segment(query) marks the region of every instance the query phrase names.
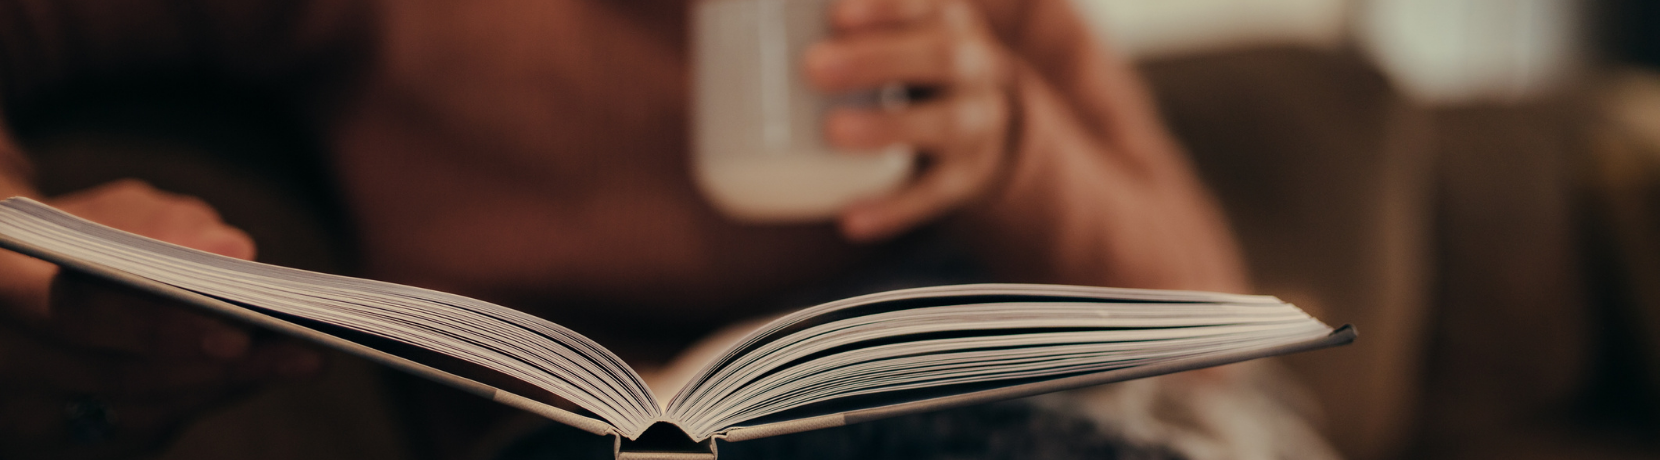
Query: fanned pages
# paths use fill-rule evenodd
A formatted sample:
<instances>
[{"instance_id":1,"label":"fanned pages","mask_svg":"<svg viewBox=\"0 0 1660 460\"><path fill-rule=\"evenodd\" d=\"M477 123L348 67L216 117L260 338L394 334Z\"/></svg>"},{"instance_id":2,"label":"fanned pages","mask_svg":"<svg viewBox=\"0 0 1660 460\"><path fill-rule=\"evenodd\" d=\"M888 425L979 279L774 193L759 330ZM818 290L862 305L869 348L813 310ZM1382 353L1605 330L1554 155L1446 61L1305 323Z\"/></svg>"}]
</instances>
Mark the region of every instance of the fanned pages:
<instances>
[{"instance_id":1,"label":"fanned pages","mask_svg":"<svg viewBox=\"0 0 1660 460\"><path fill-rule=\"evenodd\" d=\"M431 290L242 261L175 246L88 222L26 198L0 201L0 246L355 353L592 431L634 441L661 422L678 427L695 450L712 439L740 440L840 424L861 419L1019 396L1344 343L1354 338L1351 328L1337 331L1274 297L1199 292L1008 284L946 286L877 293L804 309L760 327L709 363L666 401L653 394L637 374L602 346L564 327L506 307ZM527 384L580 407L586 414L569 413L521 395L501 391L383 350L389 342L441 354Z\"/></svg>"}]
</instances>

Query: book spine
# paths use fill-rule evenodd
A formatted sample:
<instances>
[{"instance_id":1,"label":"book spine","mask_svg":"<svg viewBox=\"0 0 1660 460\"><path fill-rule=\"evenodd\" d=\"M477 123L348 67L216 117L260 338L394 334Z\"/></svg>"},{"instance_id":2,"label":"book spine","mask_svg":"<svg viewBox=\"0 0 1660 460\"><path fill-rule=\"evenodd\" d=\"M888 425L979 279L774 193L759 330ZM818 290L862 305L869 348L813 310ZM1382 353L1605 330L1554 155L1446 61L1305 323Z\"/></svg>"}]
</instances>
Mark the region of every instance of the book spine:
<instances>
[{"instance_id":1,"label":"book spine","mask_svg":"<svg viewBox=\"0 0 1660 460\"><path fill-rule=\"evenodd\" d=\"M615 460L718 460L718 450L715 437L687 446L678 446L674 449L666 450L647 448L643 448L624 438L621 434L614 435L613 451Z\"/></svg>"}]
</instances>

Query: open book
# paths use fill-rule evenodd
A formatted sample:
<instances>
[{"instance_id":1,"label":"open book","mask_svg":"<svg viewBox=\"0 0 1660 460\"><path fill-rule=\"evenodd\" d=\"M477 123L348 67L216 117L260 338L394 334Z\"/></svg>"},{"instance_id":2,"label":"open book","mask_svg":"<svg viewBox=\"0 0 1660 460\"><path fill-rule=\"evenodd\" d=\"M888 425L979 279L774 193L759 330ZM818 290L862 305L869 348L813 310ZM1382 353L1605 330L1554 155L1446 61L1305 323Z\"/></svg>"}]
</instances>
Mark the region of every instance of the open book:
<instances>
[{"instance_id":1,"label":"open book","mask_svg":"<svg viewBox=\"0 0 1660 460\"><path fill-rule=\"evenodd\" d=\"M1348 343L1356 336L1350 327L1335 330L1274 297L1209 293L1044 285L991 284L931 287L873 294L806 308L758 328L706 364L671 395L654 394L635 371L598 344L562 326L506 307L431 290L242 261L168 244L85 221L24 197L0 201L0 246L204 309L213 313L317 342L599 435L615 436L619 458L715 458L715 439L733 442L829 427L903 414L1020 397ZM467 377L446 363L465 363L516 383L514 393ZM437 363L417 361L409 349L441 354L455 360Z\"/></svg>"}]
</instances>

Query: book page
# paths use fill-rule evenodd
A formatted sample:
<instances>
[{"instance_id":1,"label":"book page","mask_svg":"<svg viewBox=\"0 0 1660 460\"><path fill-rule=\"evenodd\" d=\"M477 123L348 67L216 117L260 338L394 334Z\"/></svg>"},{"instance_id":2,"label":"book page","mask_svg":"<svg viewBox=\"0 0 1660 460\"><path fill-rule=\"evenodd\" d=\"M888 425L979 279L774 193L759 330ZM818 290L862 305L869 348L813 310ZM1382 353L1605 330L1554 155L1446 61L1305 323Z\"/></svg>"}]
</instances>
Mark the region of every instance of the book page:
<instances>
[{"instance_id":1,"label":"book page","mask_svg":"<svg viewBox=\"0 0 1660 460\"><path fill-rule=\"evenodd\" d=\"M527 383L582 407L629 436L636 435L659 418L660 406L642 380L615 355L574 331L523 312L469 298L414 287L287 268L234 259L161 242L89 222L25 198L13 198L0 202L0 237L17 249L51 254L189 291L283 318L294 318L333 326L446 355Z\"/></svg>"},{"instance_id":2,"label":"book page","mask_svg":"<svg viewBox=\"0 0 1660 460\"><path fill-rule=\"evenodd\" d=\"M776 320L778 316L771 316L741 321L722 328L695 343L681 352L666 365L651 372L642 372L642 376L654 393L660 395L671 395L676 394L698 375L701 370L733 348L740 344L752 333Z\"/></svg>"},{"instance_id":3,"label":"book page","mask_svg":"<svg viewBox=\"0 0 1660 460\"><path fill-rule=\"evenodd\" d=\"M957 392L1143 366L1322 337L1333 330L1294 307L1271 297L1152 291L1022 285L980 285L900 291L819 307L781 319L756 331L721 358L709 364L671 402L667 412L697 440L739 423L838 401L859 401L832 407L843 410L881 405L885 394L912 396L923 389ZM821 415L823 411L796 415Z\"/></svg>"},{"instance_id":4,"label":"book page","mask_svg":"<svg viewBox=\"0 0 1660 460\"><path fill-rule=\"evenodd\" d=\"M697 442L740 424L755 426L857 412L886 411L935 398L973 398L1014 387L1035 388L1094 375L1135 375L1135 369L1175 369L1181 363L1212 362L1318 339L1334 331L1295 307L1272 297L1193 292L1042 285L998 284L946 286L885 292L819 305L774 319L735 326L689 350L651 379L653 388L674 391L674 398L661 405L642 377L607 350L567 328L509 308L431 290L260 264L192 250L104 227L23 198L0 201L0 246L101 273L113 280L140 279L232 309L330 326L299 329L324 334L332 328L345 330L321 342L341 349L375 347L362 335L434 352L504 375L574 403L631 440L659 421L673 423ZM497 389L493 399L574 424L600 422L561 411ZM490 387L469 381L436 379L459 387ZM393 367L424 375L420 364Z\"/></svg>"}]
</instances>

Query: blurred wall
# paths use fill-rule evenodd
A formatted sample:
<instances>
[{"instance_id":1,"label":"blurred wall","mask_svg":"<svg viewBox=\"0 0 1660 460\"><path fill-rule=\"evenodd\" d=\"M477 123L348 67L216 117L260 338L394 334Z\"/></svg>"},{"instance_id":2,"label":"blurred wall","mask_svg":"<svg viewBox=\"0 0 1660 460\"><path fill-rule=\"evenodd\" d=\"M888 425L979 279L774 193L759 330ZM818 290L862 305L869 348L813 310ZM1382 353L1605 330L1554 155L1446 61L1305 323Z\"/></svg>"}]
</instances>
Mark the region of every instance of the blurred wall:
<instances>
[{"instance_id":1,"label":"blurred wall","mask_svg":"<svg viewBox=\"0 0 1660 460\"><path fill-rule=\"evenodd\" d=\"M1354 44L1400 88L1416 101L1439 105L1521 101L1547 93L1571 76L1584 49L1581 26L1586 1L1565 0L1073 0L1079 9L1112 47L1137 59L1160 58L1273 45L1295 45L1331 50Z\"/></svg>"},{"instance_id":2,"label":"blurred wall","mask_svg":"<svg viewBox=\"0 0 1660 460\"><path fill-rule=\"evenodd\" d=\"M1155 58L1268 45L1298 44L1326 48L1335 48L1345 41L1345 26L1349 0L1073 0L1087 21L1097 28L1100 37L1111 47L1133 58Z\"/></svg>"},{"instance_id":3,"label":"blurred wall","mask_svg":"<svg viewBox=\"0 0 1660 460\"><path fill-rule=\"evenodd\" d=\"M1363 337L1353 346L1287 358L1324 404L1331 438L1350 458L1641 458L1655 452L1588 435L1579 409L1607 349L1596 310L1588 300L1574 204L1574 172L1590 117L1575 84L1586 61L1580 23L1586 4L1567 0L1074 0L1104 41L1139 62L1158 96L1165 116L1221 199L1245 247L1258 288L1305 306L1327 321L1357 323Z\"/></svg>"}]
</instances>

